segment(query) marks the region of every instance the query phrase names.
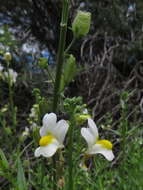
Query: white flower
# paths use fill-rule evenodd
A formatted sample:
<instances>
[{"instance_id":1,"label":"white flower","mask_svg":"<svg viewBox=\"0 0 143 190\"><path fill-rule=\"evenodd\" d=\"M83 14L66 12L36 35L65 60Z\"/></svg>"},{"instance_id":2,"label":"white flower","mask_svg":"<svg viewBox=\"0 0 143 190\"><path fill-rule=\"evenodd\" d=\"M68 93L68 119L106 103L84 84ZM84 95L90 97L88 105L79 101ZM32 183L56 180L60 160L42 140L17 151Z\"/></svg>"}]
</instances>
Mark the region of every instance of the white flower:
<instances>
[{"instance_id":1,"label":"white flower","mask_svg":"<svg viewBox=\"0 0 143 190\"><path fill-rule=\"evenodd\" d=\"M17 72L16 72L12 69L8 69L8 72L4 72L4 77L6 80L10 79L10 81L11 85L16 82L17 74L18 76Z\"/></svg>"},{"instance_id":2,"label":"white flower","mask_svg":"<svg viewBox=\"0 0 143 190\"><path fill-rule=\"evenodd\" d=\"M12 57L10 52L6 52L4 55L4 59L7 61L11 61Z\"/></svg>"},{"instance_id":3,"label":"white flower","mask_svg":"<svg viewBox=\"0 0 143 190\"><path fill-rule=\"evenodd\" d=\"M83 114L89 114L87 109L86 107L83 111Z\"/></svg>"},{"instance_id":4,"label":"white flower","mask_svg":"<svg viewBox=\"0 0 143 190\"><path fill-rule=\"evenodd\" d=\"M31 131L32 130L36 130L38 127L38 125L34 122L32 122L30 126Z\"/></svg>"},{"instance_id":5,"label":"white flower","mask_svg":"<svg viewBox=\"0 0 143 190\"><path fill-rule=\"evenodd\" d=\"M90 127L86 128L82 128L81 130L81 134L84 138L86 141L88 145L88 148L86 154L88 155L92 155L100 153L101 154L108 160L111 161L114 159L114 155L112 151L112 143L110 141L106 140L99 140L99 136L97 127L93 120L89 118L88 119L88 126Z\"/></svg>"},{"instance_id":6,"label":"white flower","mask_svg":"<svg viewBox=\"0 0 143 190\"><path fill-rule=\"evenodd\" d=\"M41 138L39 142L40 147L38 147L35 151L35 156L38 157L41 155L45 157L50 157L54 155L58 148L62 148L64 147L63 142L64 140L69 127L68 123L64 120L61 120L57 122L57 118L56 114L52 113L48 114L46 114L43 118L43 125L41 129L40 130L40 134Z\"/></svg>"},{"instance_id":7,"label":"white flower","mask_svg":"<svg viewBox=\"0 0 143 190\"><path fill-rule=\"evenodd\" d=\"M30 118L35 118L37 113L36 114L36 110L34 106L32 109L31 107L31 113L29 115Z\"/></svg>"},{"instance_id":8,"label":"white flower","mask_svg":"<svg viewBox=\"0 0 143 190\"><path fill-rule=\"evenodd\" d=\"M25 129L22 133L23 138L24 136L28 136L29 134L29 128L27 127L25 127Z\"/></svg>"}]
</instances>

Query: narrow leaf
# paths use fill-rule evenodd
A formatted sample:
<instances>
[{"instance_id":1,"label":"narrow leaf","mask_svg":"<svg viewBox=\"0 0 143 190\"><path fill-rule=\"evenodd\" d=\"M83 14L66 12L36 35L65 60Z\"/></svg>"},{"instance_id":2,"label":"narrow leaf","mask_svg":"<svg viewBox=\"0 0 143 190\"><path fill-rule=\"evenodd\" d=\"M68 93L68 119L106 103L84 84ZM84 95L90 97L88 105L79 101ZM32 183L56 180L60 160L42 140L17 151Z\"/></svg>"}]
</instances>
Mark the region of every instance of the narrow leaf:
<instances>
[{"instance_id":1,"label":"narrow leaf","mask_svg":"<svg viewBox=\"0 0 143 190\"><path fill-rule=\"evenodd\" d=\"M0 150L0 155L1 163L3 167L3 168L8 169L9 167L9 165L8 160L7 160L5 155L3 151L2 150L1 148Z\"/></svg>"},{"instance_id":2,"label":"narrow leaf","mask_svg":"<svg viewBox=\"0 0 143 190\"><path fill-rule=\"evenodd\" d=\"M17 178L17 182L18 190L27 190L26 180L25 177L24 172L20 158L18 158L18 169Z\"/></svg>"}]
</instances>

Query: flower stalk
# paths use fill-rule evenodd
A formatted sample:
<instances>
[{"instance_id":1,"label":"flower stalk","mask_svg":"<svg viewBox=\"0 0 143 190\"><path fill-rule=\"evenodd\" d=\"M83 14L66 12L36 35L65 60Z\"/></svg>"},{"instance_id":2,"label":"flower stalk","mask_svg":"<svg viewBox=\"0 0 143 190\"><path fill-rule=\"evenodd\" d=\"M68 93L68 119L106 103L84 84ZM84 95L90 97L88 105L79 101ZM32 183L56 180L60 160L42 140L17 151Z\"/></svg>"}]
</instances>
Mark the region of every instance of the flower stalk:
<instances>
[{"instance_id":1,"label":"flower stalk","mask_svg":"<svg viewBox=\"0 0 143 190\"><path fill-rule=\"evenodd\" d=\"M68 17L69 7L69 0L63 0L62 18L61 20L60 29L60 35L58 51L57 58L57 63L56 76L54 89L54 93L53 108L53 109L54 114L57 110L57 106L59 98L59 92L61 79L63 63L64 61L64 54L66 38L67 28Z\"/></svg>"},{"instance_id":2,"label":"flower stalk","mask_svg":"<svg viewBox=\"0 0 143 190\"><path fill-rule=\"evenodd\" d=\"M10 82L11 84L10 80L10 76L8 76L8 81L9 93L9 97L10 107L10 111L12 115L12 119L13 129L14 131L16 126L14 125L16 125L15 116L15 110L13 100L13 92Z\"/></svg>"},{"instance_id":3,"label":"flower stalk","mask_svg":"<svg viewBox=\"0 0 143 190\"><path fill-rule=\"evenodd\" d=\"M69 130L69 140L68 144L69 148L68 153L68 179L67 190L73 190L73 154L72 156L73 148L73 131L74 133L73 129L73 125L74 127L76 123L75 124L74 112L71 119L71 124Z\"/></svg>"},{"instance_id":4,"label":"flower stalk","mask_svg":"<svg viewBox=\"0 0 143 190\"><path fill-rule=\"evenodd\" d=\"M72 47L76 41L76 37L74 36L71 42L65 51L65 54L67 54Z\"/></svg>"},{"instance_id":5,"label":"flower stalk","mask_svg":"<svg viewBox=\"0 0 143 190\"><path fill-rule=\"evenodd\" d=\"M7 64L7 78L8 84L9 94L9 98L10 110L10 114L12 114L12 121L13 129L15 132L16 124L16 107L14 107L13 96L13 88L16 78L15 79L11 77L10 71L12 70L8 69L9 65L10 65L10 61L8 59ZM17 78L17 73L16 76Z\"/></svg>"},{"instance_id":6,"label":"flower stalk","mask_svg":"<svg viewBox=\"0 0 143 190\"><path fill-rule=\"evenodd\" d=\"M53 107L52 109L55 114L57 110L58 100L59 100L60 86L62 73L62 69L64 60L64 54L66 38L67 28L68 17L69 7L69 0L63 0L62 13L62 15L60 27L60 35L58 51L57 56L57 62L56 77L54 87L54 92ZM54 156L53 159L53 190L55 190L57 189L57 185L56 184L57 180L56 167L57 169L56 162L56 156Z\"/></svg>"}]
</instances>

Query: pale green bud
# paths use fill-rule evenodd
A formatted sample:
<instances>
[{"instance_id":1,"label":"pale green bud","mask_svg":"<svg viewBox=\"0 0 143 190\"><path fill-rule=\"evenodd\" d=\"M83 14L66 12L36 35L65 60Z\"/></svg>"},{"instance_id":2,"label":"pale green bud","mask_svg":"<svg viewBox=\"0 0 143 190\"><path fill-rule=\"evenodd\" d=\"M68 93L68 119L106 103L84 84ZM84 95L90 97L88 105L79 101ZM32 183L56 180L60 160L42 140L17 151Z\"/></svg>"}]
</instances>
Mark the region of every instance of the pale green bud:
<instances>
[{"instance_id":1,"label":"pale green bud","mask_svg":"<svg viewBox=\"0 0 143 190\"><path fill-rule=\"evenodd\" d=\"M4 54L4 59L7 61L11 61L12 59L11 53L7 52Z\"/></svg>"},{"instance_id":2,"label":"pale green bud","mask_svg":"<svg viewBox=\"0 0 143 190\"><path fill-rule=\"evenodd\" d=\"M75 117L75 118L77 125L81 125L89 118L91 118L91 115L87 114L77 114Z\"/></svg>"},{"instance_id":3,"label":"pale green bud","mask_svg":"<svg viewBox=\"0 0 143 190\"><path fill-rule=\"evenodd\" d=\"M39 60L38 65L39 67L43 69L47 69L48 65L48 59L46 58L41 57Z\"/></svg>"},{"instance_id":4,"label":"pale green bud","mask_svg":"<svg viewBox=\"0 0 143 190\"><path fill-rule=\"evenodd\" d=\"M90 12L78 11L78 12L72 24L72 30L74 34L75 37L78 38L85 36L89 31L90 27L91 19L91 14Z\"/></svg>"},{"instance_id":5,"label":"pale green bud","mask_svg":"<svg viewBox=\"0 0 143 190\"><path fill-rule=\"evenodd\" d=\"M71 54L67 60L67 61L64 68L64 79L66 84L70 83L76 74L77 69L76 66L76 61L75 57Z\"/></svg>"}]
</instances>

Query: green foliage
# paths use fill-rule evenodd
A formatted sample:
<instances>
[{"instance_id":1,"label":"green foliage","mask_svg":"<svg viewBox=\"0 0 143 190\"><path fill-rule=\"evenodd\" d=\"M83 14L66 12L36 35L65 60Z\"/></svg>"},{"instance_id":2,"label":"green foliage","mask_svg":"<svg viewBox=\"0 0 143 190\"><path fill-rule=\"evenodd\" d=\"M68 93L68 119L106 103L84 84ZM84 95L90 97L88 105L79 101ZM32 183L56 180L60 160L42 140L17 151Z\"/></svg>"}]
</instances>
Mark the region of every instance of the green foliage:
<instances>
[{"instance_id":1,"label":"green foliage","mask_svg":"<svg viewBox=\"0 0 143 190\"><path fill-rule=\"evenodd\" d=\"M119 124L115 131L112 127L112 123L115 122L111 119L112 115L108 116L103 129L102 130L103 134L107 132L108 135L113 137L112 142L118 143L114 147L114 151L116 156L114 161L111 163L106 161L102 156L98 155L93 158L89 161L89 166L88 171L85 171L79 166L82 158L82 152L84 152L85 148L83 141L80 137L79 128L78 126L74 126L73 153L73 157L74 163L77 167L74 168L74 188L77 189L96 190L94 189L113 190L117 189L122 190L134 190L135 188L141 190L143 186L142 181L142 176L140 175L143 171L142 163L143 161L142 155L143 151L141 147L143 143L142 136L142 124L139 123L136 125L128 120L128 128L126 132L125 141L125 153L122 147L122 139L121 126L125 127L124 119L127 109L123 113L123 108L121 105L121 119L119 120ZM16 156L20 154L18 149L6 153L6 156L1 149L0 154L0 175L8 182L9 186L5 185L3 189L11 188L23 190L33 188L37 190L41 188L46 190L48 188L52 188L50 176L52 171L50 159L45 159L33 160L33 153L31 153L31 145L25 141L21 147L21 153L23 158L27 159L22 152L26 151L26 155L32 160L24 160L22 161ZM64 106L65 112L70 114L72 109L79 114L86 106L82 102L82 97L75 97L70 99L68 97L64 102ZM3 139L1 142L5 148L9 148L10 144L7 143L7 139ZM124 99L125 103L125 107L128 106L126 99L126 94L130 94L126 92L121 95L122 100ZM20 142L17 143L17 138L13 139L13 135L9 137L14 140L12 140L13 145L19 146ZM62 165L65 171L63 174L66 181L67 178L67 167ZM106 123L110 123L111 127L110 128L106 127ZM16 164L11 165L10 162L14 163L17 158ZM32 144L32 151L34 151L34 147ZM58 165L63 164L59 161L56 161L60 164ZM15 174L16 173L17 177L15 180ZM67 160L66 156L63 160ZM46 164L46 168L42 166ZM20 131L18 135L21 135Z\"/></svg>"},{"instance_id":2,"label":"green foliage","mask_svg":"<svg viewBox=\"0 0 143 190\"><path fill-rule=\"evenodd\" d=\"M18 158L17 163L18 167L16 168L18 168L17 173L17 186L18 186L17 190L27 190L27 186L25 177L23 168L20 158Z\"/></svg>"},{"instance_id":3,"label":"green foliage","mask_svg":"<svg viewBox=\"0 0 143 190\"><path fill-rule=\"evenodd\" d=\"M15 40L12 34L9 30L9 26L7 25L5 25L2 27L3 33L0 33L0 44L2 45L0 49L0 54L4 55L3 54L7 51L8 48L9 50L10 51L15 51L17 49L18 45L18 41Z\"/></svg>"},{"instance_id":4,"label":"green foliage","mask_svg":"<svg viewBox=\"0 0 143 190\"><path fill-rule=\"evenodd\" d=\"M5 156L4 151L3 153L2 149L0 149L0 164L3 170L7 170L9 168L9 164L8 161Z\"/></svg>"},{"instance_id":5,"label":"green foliage","mask_svg":"<svg viewBox=\"0 0 143 190\"><path fill-rule=\"evenodd\" d=\"M63 91L65 87L66 86L73 80L77 73L76 59L75 58L73 55L69 55L69 56L66 60L64 66L62 75L60 87L60 91Z\"/></svg>"},{"instance_id":6,"label":"green foliage","mask_svg":"<svg viewBox=\"0 0 143 190\"><path fill-rule=\"evenodd\" d=\"M76 60L74 56L73 55L69 55L69 58L66 59L66 62L63 69L63 74L64 80L67 86L71 81L72 81L75 76L77 71Z\"/></svg>"}]
</instances>

